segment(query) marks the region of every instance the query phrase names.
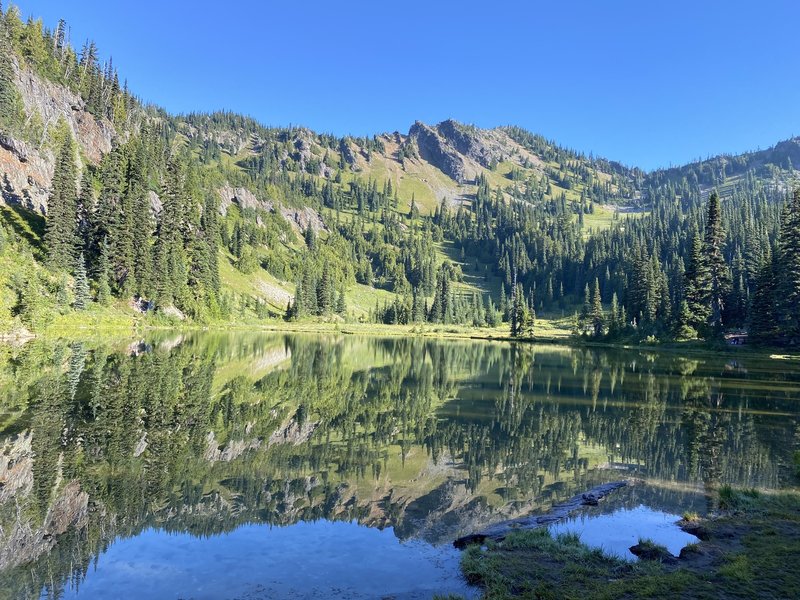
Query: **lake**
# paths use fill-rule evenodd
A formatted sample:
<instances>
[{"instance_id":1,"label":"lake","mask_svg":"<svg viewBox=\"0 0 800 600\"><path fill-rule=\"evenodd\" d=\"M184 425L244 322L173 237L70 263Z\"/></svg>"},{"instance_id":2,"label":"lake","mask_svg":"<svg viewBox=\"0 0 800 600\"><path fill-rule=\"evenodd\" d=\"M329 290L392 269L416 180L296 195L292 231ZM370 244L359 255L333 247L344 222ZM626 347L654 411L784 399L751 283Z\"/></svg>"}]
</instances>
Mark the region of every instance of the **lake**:
<instances>
[{"instance_id":1,"label":"lake","mask_svg":"<svg viewBox=\"0 0 800 600\"><path fill-rule=\"evenodd\" d=\"M430 598L436 593L476 596L460 575L455 538L503 520L541 511L599 483L634 477L640 482L604 501L606 513L657 516L659 526L685 511L706 512L713 491L724 483L770 490L794 485L792 455L800 446L800 365L753 354L691 355L653 349L618 351L476 341L262 333L162 333L140 340L37 341L0 351L0 595L12 598L284 598ZM594 525L591 534L602 545L604 530Z\"/></svg>"}]
</instances>

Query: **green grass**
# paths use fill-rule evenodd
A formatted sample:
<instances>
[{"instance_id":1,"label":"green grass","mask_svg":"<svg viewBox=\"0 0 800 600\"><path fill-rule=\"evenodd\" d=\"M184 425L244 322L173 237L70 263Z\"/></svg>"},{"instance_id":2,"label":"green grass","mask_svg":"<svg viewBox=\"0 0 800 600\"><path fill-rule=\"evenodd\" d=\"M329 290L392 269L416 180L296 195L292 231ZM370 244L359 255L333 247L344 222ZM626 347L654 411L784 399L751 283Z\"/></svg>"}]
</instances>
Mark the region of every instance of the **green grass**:
<instances>
[{"instance_id":1,"label":"green grass","mask_svg":"<svg viewBox=\"0 0 800 600\"><path fill-rule=\"evenodd\" d=\"M735 490L725 485L719 492L719 504L731 510L704 521L691 514L692 520L701 520L710 539L686 546L675 566L655 561L628 562L606 556L581 544L575 535L553 538L545 529L515 532L502 542L467 548L462 558L462 570L467 579L483 588L483 597L489 599L522 598L610 599L619 598L795 598L800 588L800 565L796 559L800 554L800 494L765 494L752 490Z\"/></svg>"}]
</instances>

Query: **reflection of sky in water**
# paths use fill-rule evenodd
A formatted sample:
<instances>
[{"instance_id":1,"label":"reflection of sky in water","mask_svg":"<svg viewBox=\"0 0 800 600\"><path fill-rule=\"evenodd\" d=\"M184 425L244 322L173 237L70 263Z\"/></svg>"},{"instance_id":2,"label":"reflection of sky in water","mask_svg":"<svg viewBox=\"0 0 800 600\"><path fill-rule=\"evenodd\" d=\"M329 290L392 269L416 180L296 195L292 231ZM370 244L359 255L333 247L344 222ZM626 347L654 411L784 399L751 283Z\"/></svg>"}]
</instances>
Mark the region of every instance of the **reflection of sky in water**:
<instances>
[{"instance_id":1,"label":"reflection of sky in water","mask_svg":"<svg viewBox=\"0 0 800 600\"><path fill-rule=\"evenodd\" d=\"M628 549L642 539L649 539L660 545L664 546L676 557L684 546L698 541L696 537L681 530L675 523L681 518L676 515L654 510L643 505L630 509L621 509L609 514L591 515L582 514L551 526L550 531L554 536L563 533L575 533L579 535L582 542L591 547L601 548L608 554L631 560L637 559Z\"/></svg>"},{"instance_id":2,"label":"reflection of sky in water","mask_svg":"<svg viewBox=\"0 0 800 600\"><path fill-rule=\"evenodd\" d=\"M280 598L378 598L388 596L398 599L430 598L436 593L455 593L470 597L475 593L461 579L459 568L460 552L449 545L437 547L421 542L400 542L390 528L380 530L342 522L317 521L312 523L301 522L291 526L271 528L265 525L246 525L229 533L203 538L148 529L137 536L115 542L99 558L96 566L90 565L86 578L78 587L70 586L65 590L64 598Z\"/></svg>"}]
</instances>

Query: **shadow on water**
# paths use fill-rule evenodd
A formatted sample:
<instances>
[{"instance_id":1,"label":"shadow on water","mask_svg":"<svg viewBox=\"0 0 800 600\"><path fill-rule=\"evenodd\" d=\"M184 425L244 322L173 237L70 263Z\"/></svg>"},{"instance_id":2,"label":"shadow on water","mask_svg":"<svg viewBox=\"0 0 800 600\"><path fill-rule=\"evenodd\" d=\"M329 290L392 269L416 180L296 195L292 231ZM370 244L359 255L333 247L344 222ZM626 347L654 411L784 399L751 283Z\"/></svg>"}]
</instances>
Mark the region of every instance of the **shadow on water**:
<instances>
[{"instance_id":1,"label":"shadow on water","mask_svg":"<svg viewBox=\"0 0 800 600\"><path fill-rule=\"evenodd\" d=\"M269 596L269 590L293 590L294 595L375 595L378 591L407 597L464 588L449 541L498 521L542 510L596 484L632 475L649 482L619 499L620 508L635 509L641 504L673 514L704 510L708 492L723 484L776 489L790 482L790 458L798 439L800 369L753 356L732 367L725 358L512 345L488 342L266 334L171 334L130 343L68 343L39 341L19 349L0 349L0 587L15 597L101 595L111 589L155 585L154 571L169 574L170 585L214 597L210 581L233 594ZM413 585L401 589L392 583L414 571ZM282 565L280 556L294 556L294 570ZM196 580L200 568L209 581Z\"/></svg>"}]
</instances>

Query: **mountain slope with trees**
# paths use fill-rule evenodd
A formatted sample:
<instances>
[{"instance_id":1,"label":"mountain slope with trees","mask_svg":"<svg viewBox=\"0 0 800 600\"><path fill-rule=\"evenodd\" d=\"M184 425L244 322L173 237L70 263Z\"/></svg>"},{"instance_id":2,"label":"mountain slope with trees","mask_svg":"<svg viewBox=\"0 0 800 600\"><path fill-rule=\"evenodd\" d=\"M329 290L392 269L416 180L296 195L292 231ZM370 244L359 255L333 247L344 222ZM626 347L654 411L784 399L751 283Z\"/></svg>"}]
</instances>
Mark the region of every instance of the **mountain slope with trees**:
<instances>
[{"instance_id":1,"label":"mountain slope with trees","mask_svg":"<svg viewBox=\"0 0 800 600\"><path fill-rule=\"evenodd\" d=\"M73 49L63 20L52 30L33 20L23 22L13 6L0 17L0 167L3 177L0 216L0 329L42 329L65 315L75 319L112 313L137 314L157 322L186 318L203 323L282 318L454 324L505 328L516 336L531 336L538 318L573 315L574 332L599 339L716 337L729 328L748 328L763 342L799 343L800 285L799 201L790 194L800 160L800 137L782 142L768 150L714 158L651 173L567 149L515 126L484 130L450 120L431 126L417 121L406 134L395 132L367 138L339 137L299 128L269 128L235 113L172 115L137 98L91 41Z\"/></svg>"}]
</instances>

